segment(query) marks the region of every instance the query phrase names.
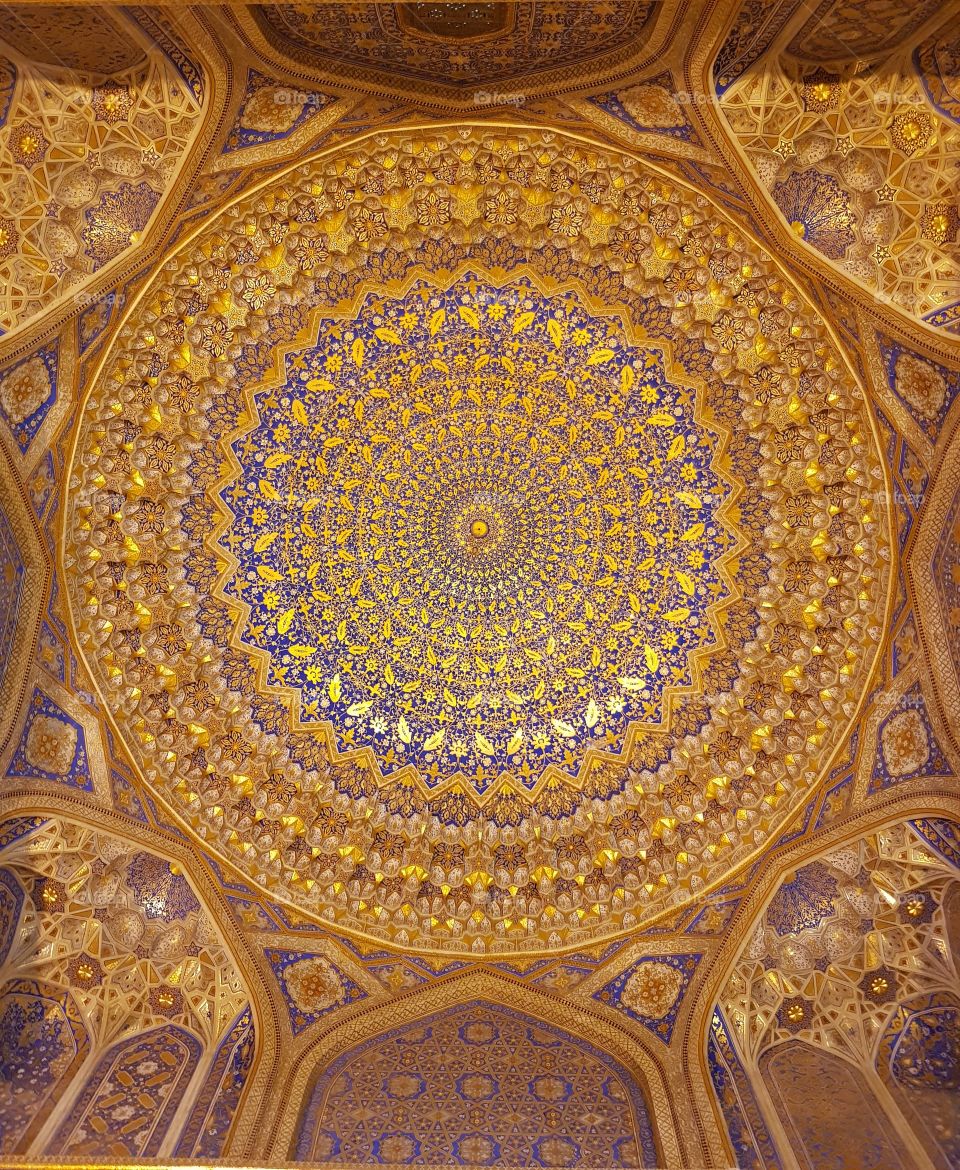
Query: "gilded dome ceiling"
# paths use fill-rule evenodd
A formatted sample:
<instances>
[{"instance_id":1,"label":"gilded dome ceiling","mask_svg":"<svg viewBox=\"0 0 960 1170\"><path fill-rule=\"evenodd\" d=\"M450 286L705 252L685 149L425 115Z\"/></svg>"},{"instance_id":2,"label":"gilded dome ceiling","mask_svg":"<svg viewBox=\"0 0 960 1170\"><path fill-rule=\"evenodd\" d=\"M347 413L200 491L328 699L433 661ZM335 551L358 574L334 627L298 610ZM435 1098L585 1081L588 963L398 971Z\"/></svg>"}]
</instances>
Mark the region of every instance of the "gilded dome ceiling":
<instances>
[{"instance_id":1,"label":"gilded dome ceiling","mask_svg":"<svg viewBox=\"0 0 960 1170\"><path fill-rule=\"evenodd\" d=\"M551 73L564 67L582 71L586 63L602 64L639 50L649 34L658 5L650 0L609 0L601 5L577 6L558 0L534 0L521 3L481 2L473 3L361 3L329 7L306 3L257 5L251 9L257 24L271 45L288 56L318 68L355 70L395 86L399 76L406 87L427 84L449 89L480 86L522 78L529 85L535 72Z\"/></svg>"},{"instance_id":2,"label":"gilded dome ceiling","mask_svg":"<svg viewBox=\"0 0 960 1170\"><path fill-rule=\"evenodd\" d=\"M960 219L960 0L449 0L136 6L32 3L0 6L0 1156L35 1165L450 1165L742 1167L954 1165L960 1037Z\"/></svg>"},{"instance_id":3,"label":"gilded dome ceiling","mask_svg":"<svg viewBox=\"0 0 960 1170\"><path fill-rule=\"evenodd\" d=\"M877 441L848 368L818 317L760 249L707 199L629 158L553 134L476 127L378 136L295 168L202 226L147 286L93 383L78 433L65 533L73 617L90 669L124 712L144 774L212 847L304 910L375 937L477 951L494 937L522 949L617 933L685 901L747 857L803 798L833 748L826 729L855 716L887 602L889 542Z\"/></svg>"}]
</instances>

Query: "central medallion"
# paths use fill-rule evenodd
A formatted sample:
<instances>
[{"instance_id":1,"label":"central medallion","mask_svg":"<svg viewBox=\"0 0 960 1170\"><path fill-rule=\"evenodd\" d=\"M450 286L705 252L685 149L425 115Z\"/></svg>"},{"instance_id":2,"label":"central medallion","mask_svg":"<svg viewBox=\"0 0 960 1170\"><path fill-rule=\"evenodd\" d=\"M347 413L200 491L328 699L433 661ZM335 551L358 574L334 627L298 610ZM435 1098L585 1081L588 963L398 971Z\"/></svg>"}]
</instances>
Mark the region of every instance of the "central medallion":
<instances>
[{"instance_id":1,"label":"central medallion","mask_svg":"<svg viewBox=\"0 0 960 1170\"><path fill-rule=\"evenodd\" d=\"M713 467L720 439L697 418L695 390L672 381L663 349L632 340L618 318L596 315L573 290L546 296L525 277L501 287L468 272L444 288L422 281L401 297L367 296L351 320L322 320L315 344L286 353L283 384L256 392L256 423L232 444L242 472L220 492L233 517L218 543L233 563L223 593L244 605L243 643L266 656L268 684L299 692L301 722L324 724L338 753L371 752L384 776L412 767L429 787L462 776L481 793L504 774L531 789L549 768L577 776L589 753L619 757L632 724L660 722L666 690L693 682L694 656L717 642L709 611L728 594L720 565L734 540L719 517L730 490Z\"/></svg>"}]
</instances>

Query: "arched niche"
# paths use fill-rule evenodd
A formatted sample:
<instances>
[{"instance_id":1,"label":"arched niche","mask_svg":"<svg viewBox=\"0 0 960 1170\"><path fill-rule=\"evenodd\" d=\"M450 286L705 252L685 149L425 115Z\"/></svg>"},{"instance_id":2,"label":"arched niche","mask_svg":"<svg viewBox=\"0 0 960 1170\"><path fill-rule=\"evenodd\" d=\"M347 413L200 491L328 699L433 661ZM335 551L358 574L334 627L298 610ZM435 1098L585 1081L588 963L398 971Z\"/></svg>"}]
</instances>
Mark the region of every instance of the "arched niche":
<instances>
[{"instance_id":1,"label":"arched niche","mask_svg":"<svg viewBox=\"0 0 960 1170\"><path fill-rule=\"evenodd\" d=\"M938 1170L950 1170L960 1164L960 1002L954 995L934 994L913 999L899 1005L887 1025L879 1046L877 1064L879 1075Z\"/></svg>"},{"instance_id":2,"label":"arched niche","mask_svg":"<svg viewBox=\"0 0 960 1170\"><path fill-rule=\"evenodd\" d=\"M256 1054L256 1033L252 1010L248 1005L238 1016L218 1047L176 1146L176 1157L195 1157L210 1159L222 1156L247 1084Z\"/></svg>"},{"instance_id":3,"label":"arched niche","mask_svg":"<svg viewBox=\"0 0 960 1170\"><path fill-rule=\"evenodd\" d=\"M89 1039L72 996L61 988L37 980L13 979L0 986L0 1153L25 1153L45 1118L63 1095L89 1052Z\"/></svg>"},{"instance_id":4,"label":"arched niche","mask_svg":"<svg viewBox=\"0 0 960 1170\"><path fill-rule=\"evenodd\" d=\"M788 1041L767 1051L760 1059L760 1072L801 1170L912 1170L916 1163L898 1135L895 1122L874 1095L862 1071L839 1056L798 1041Z\"/></svg>"},{"instance_id":5,"label":"arched niche","mask_svg":"<svg viewBox=\"0 0 960 1170\"><path fill-rule=\"evenodd\" d=\"M82 1090L46 1147L46 1155L124 1159L156 1156L203 1051L199 1040L183 1028L169 1025L123 1039L105 1052L90 1072Z\"/></svg>"},{"instance_id":6,"label":"arched niche","mask_svg":"<svg viewBox=\"0 0 960 1170\"><path fill-rule=\"evenodd\" d=\"M651 1166L660 1165L647 1095L634 1076L616 1059L583 1038L513 1008L481 999L460 1003L375 1035L340 1055L315 1075L301 1110L291 1158L337 1164L416 1161L465 1164Z\"/></svg>"}]
</instances>

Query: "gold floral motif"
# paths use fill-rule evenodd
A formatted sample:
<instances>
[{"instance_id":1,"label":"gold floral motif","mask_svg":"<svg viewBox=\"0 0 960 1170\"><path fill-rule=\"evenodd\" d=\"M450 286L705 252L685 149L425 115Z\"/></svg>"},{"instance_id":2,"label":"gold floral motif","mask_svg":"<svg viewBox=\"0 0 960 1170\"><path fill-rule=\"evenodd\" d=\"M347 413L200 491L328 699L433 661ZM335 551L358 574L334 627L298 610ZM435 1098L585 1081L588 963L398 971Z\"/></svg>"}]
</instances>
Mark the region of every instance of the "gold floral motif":
<instances>
[{"instance_id":1,"label":"gold floral motif","mask_svg":"<svg viewBox=\"0 0 960 1170\"><path fill-rule=\"evenodd\" d=\"M882 735L882 746L884 758L890 773L897 777L910 775L920 770L930 757L930 745L927 733L919 713L915 710L908 710L897 713L884 728Z\"/></svg>"},{"instance_id":2,"label":"gold floral motif","mask_svg":"<svg viewBox=\"0 0 960 1170\"><path fill-rule=\"evenodd\" d=\"M623 1004L639 1015L653 1019L662 1019L675 1004L683 985L683 973L675 967L664 962L642 962L627 981L621 996Z\"/></svg>"},{"instance_id":3,"label":"gold floral motif","mask_svg":"<svg viewBox=\"0 0 960 1170\"><path fill-rule=\"evenodd\" d=\"M68 774L75 757L78 738L76 728L64 721L55 717L41 714L33 719L26 740L25 753L28 763L44 771L63 776Z\"/></svg>"},{"instance_id":4,"label":"gold floral motif","mask_svg":"<svg viewBox=\"0 0 960 1170\"><path fill-rule=\"evenodd\" d=\"M292 1000L301 1011L309 1015L321 1013L341 1001L344 994L344 988L339 976L328 960L321 956L314 956L295 963L284 970L283 978Z\"/></svg>"},{"instance_id":5,"label":"gold floral motif","mask_svg":"<svg viewBox=\"0 0 960 1170\"><path fill-rule=\"evenodd\" d=\"M862 519L881 481L870 424L858 405L861 396L814 314L708 200L648 174L633 160L537 131L444 133L437 140L391 132L389 153L337 155L308 164L208 226L158 277L149 323L134 314L82 413L78 465L68 501L69 545L80 569L68 584L85 655L95 673L109 670L130 697L131 746L150 783L187 812L214 850L240 858L304 909L378 938L461 949L549 947L631 926L723 874L737 848L756 845L803 798L827 750L818 728L858 694L876 648L868 632L883 607L885 527ZM482 395L471 403L472 363L484 357L483 334L470 323L487 305L429 303L472 272L491 308L509 269L530 273L537 294L514 287L507 307L502 397L523 381L530 329L542 351L529 378L551 372L545 354L579 350L560 317L587 272L597 318L647 330L646 348L658 351L677 373L672 385L705 413L701 424L735 449L717 468L738 487L742 548L726 569L707 537L690 518L689 566L673 579L693 599L712 564L724 570L715 582L720 641L698 660L690 694L663 709L663 723L623 746L623 760L599 757L576 776L576 752L562 775L532 768L519 784L505 768L490 769L480 785L425 756L452 750L462 735L377 707L400 676L386 677L383 641L401 624L402 579L382 570L413 545L400 529L374 533L347 477L332 495L333 471L347 450L390 451L400 476L446 450L454 413L478 410L498 446L500 418ZM495 708L490 681L502 656L479 655L486 684L426 700L432 713L479 694L470 750L510 748L510 737L484 730L510 719L511 707ZM455 512L459 557L482 565L490 542L509 556L509 516L489 501ZM617 390L625 342L584 346L587 357L557 383L580 409L592 406L575 379L582 364L598 382ZM371 600L373 584L400 587L396 598L373 606L379 649L337 607ZM638 665L654 672L666 660L639 592ZM314 550L336 550L340 584L317 585L329 598L312 599ZM555 432L568 438L573 415L528 420L527 452ZM394 439L354 442L409 393ZM415 394L390 388L450 380L446 398L414 412ZM582 695L583 734L617 718L617 711ZM143 564L166 567L170 592L139 592ZM698 428L686 420L670 447L682 471ZM721 495L692 467L687 507ZM392 319L401 295L423 299L411 322ZM664 392L637 377L644 417ZM384 734L384 756L376 768L360 749ZM640 571L636 557L607 570L614 582ZM190 466L190 502L180 508L179 467ZM402 767L398 747L417 748L417 770ZM421 442L421 430L442 425L445 437ZM297 504L287 521L268 523L273 512ZM601 669L617 646L597 645ZM259 456L280 461L244 475ZM308 598L284 600L289 580ZM99 620L88 620L90 597L98 597ZM316 304L316 281L329 290L323 307ZM578 436L610 420L585 420Z\"/></svg>"},{"instance_id":6,"label":"gold floral motif","mask_svg":"<svg viewBox=\"0 0 960 1170\"><path fill-rule=\"evenodd\" d=\"M905 352L897 356L894 373L897 392L925 419L935 419L944 405L946 394L946 385L943 377L932 364L911 353Z\"/></svg>"}]
</instances>

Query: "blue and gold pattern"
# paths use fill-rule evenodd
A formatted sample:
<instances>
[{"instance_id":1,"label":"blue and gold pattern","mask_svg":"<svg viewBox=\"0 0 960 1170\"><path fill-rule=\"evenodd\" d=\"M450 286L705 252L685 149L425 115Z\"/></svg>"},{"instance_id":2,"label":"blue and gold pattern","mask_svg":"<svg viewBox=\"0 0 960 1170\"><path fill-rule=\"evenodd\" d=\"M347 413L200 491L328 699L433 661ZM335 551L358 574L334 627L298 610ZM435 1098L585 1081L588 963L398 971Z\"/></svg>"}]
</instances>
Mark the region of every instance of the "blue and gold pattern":
<instances>
[{"instance_id":1,"label":"blue and gold pattern","mask_svg":"<svg viewBox=\"0 0 960 1170\"><path fill-rule=\"evenodd\" d=\"M498 287L468 272L445 290L421 281L403 298L368 297L352 323L325 323L314 347L287 354L285 386L258 395L259 424L233 445L243 470L221 493L235 515L220 543L238 559L226 590L249 607L243 638L270 653L269 683L300 689L302 720L329 720L340 753L368 746L385 775L412 764L431 784L462 772L482 791L505 772L532 786L550 765L575 775L590 748L620 754L631 720L660 721L665 687L690 685L690 656L716 641L707 608L726 595L717 565L734 540L717 517L729 490L710 466L716 441L694 418L694 391L669 379L660 349L630 343L618 321L593 315L573 292L548 299L526 278Z\"/></svg>"},{"instance_id":2,"label":"blue and gold pattern","mask_svg":"<svg viewBox=\"0 0 960 1170\"><path fill-rule=\"evenodd\" d=\"M200 230L156 284L162 316L136 325L143 343L113 351L84 411L78 450L96 449L71 481L68 543L82 568L70 596L94 675L121 670L138 732L130 752L224 859L233 856L302 912L405 947L426 936L456 951L516 950L588 945L620 925L633 926L755 846L812 782L827 745L815 730L828 704L836 717L875 651L865 632L887 586L876 509L874 444L848 372L814 317L750 242L703 198L644 172L636 162L532 130L514 134L484 125L428 142L391 130L396 153L313 159ZM436 609L508 534L518 552L540 504L517 474L497 515L452 506L464 460L430 472L429 433L447 454L464 441L450 426L472 411L489 425L474 437L494 476L527 463L569 490L584 462L594 494L635 516L604 514L582 542L596 560L500 623L447 610L441 630ZM429 685L428 640L444 633L469 668L445 694ZM404 505L372 520L356 510L374 465ZM560 710L532 709L547 700L547 641L578 649L563 665ZM535 573L555 574L551 530L532 532ZM511 641L536 635L549 598L566 623L515 653ZM629 728L607 704L623 678L631 718ZM483 316L501 291L513 292L501 321ZM428 515L419 496L435 481L446 493ZM456 299L472 278L491 304ZM617 427L642 456L620 463ZM91 623L83 596L97 596L105 622ZM637 587L652 556L656 596ZM600 616L613 645L586 640ZM525 450L509 442L534 415ZM669 486L677 520L656 495ZM433 562L413 551L418 530ZM507 556L488 580L514 572ZM611 501L610 485L639 481Z\"/></svg>"},{"instance_id":3,"label":"blue and gold pattern","mask_svg":"<svg viewBox=\"0 0 960 1170\"><path fill-rule=\"evenodd\" d=\"M61 988L40 981L17 979L5 985L0 1003L0 1049L2 1053L3 1075L0 1079L0 1152L12 1152L34 1136L48 1110L52 1108L89 1052L90 1041L73 997Z\"/></svg>"},{"instance_id":4,"label":"blue and gold pattern","mask_svg":"<svg viewBox=\"0 0 960 1170\"><path fill-rule=\"evenodd\" d=\"M248 146L286 139L314 113L330 104L335 98L316 90L305 90L267 76L255 70L249 70L246 88L236 121L223 148L223 154L229 154Z\"/></svg>"},{"instance_id":5,"label":"blue and gold pattern","mask_svg":"<svg viewBox=\"0 0 960 1170\"><path fill-rule=\"evenodd\" d=\"M56 398L59 358L59 345L55 342L0 371L0 413L9 427L21 454L26 454Z\"/></svg>"},{"instance_id":6,"label":"blue and gold pattern","mask_svg":"<svg viewBox=\"0 0 960 1170\"><path fill-rule=\"evenodd\" d=\"M593 1045L508 1008L476 1001L391 1030L340 1056L321 1076L311 1094L299 1129L297 1158L325 1163L414 1162L476 1166L655 1166L659 1164L645 1094L624 1067ZM589 1110L590 1124L582 1124L584 1112Z\"/></svg>"},{"instance_id":7,"label":"blue and gold pattern","mask_svg":"<svg viewBox=\"0 0 960 1170\"><path fill-rule=\"evenodd\" d=\"M264 953L276 977L288 1009L291 1028L296 1035L327 1014L366 997L367 993L341 969L324 956L305 952L268 948Z\"/></svg>"},{"instance_id":8,"label":"blue and gold pattern","mask_svg":"<svg viewBox=\"0 0 960 1170\"><path fill-rule=\"evenodd\" d=\"M150 1157L156 1154L201 1056L202 1046L199 1040L185 1029L168 1025L120 1041L102 1055L51 1141L51 1149L76 1156Z\"/></svg>"},{"instance_id":9,"label":"blue and gold pattern","mask_svg":"<svg viewBox=\"0 0 960 1170\"><path fill-rule=\"evenodd\" d=\"M4 679L18 621L26 568L15 534L6 513L0 507L0 685Z\"/></svg>"},{"instance_id":10,"label":"blue and gold pattern","mask_svg":"<svg viewBox=\"0 0 960 1170\"><path fill-rule=\"evenodd\" d=\"M931 847L943 858L960 870L960 825L953 821L943 818L923 818L911 822L911 826L923 839Z\"/></svg>"},{"instance_id":11,"label":"blue and gold pattern","mask_svg":"<svg viewBox=\"0 0 960 1170\"><path fill-rule=\"evenodd\" d=\"M775 185L772 192L774 200L793 230L802 238L824 255L835 260L841 259L856 238L852 228L854 220L848 195L835 178L813 169L793 173Z\"/></svg>"},{"instance_id":12,"label":"blue and gold pattern","mask_svg":"<svg viewBox=\"0 0 960 1170\"><path fill-rule=\"evenodd\" d=\"M834 913L838 891L837 880L823 862L815 861L803 867L792 877L782 883L775 894L767 911L768 921L778 935L799 934L803 931L816 928L824 919Z\"/></svg>"},{"instance_id":13,"label":"blue and gold pattern","mask_svg":"<svg viewBox=\"0 0 960 1170\"><path fill-rule=\"evenodd\" d=\"M16 778L49 780L91 792L95 789L88 764L84 731L63 709L39 689L35 688L31 699L27 718L21 739L7 772L8 776Z\"/></svg>"},{"instance_id":14,"label":"blue and gold pattern","mask_svg":"<svg viewBox=\"0 0 960 1170\"><path fill-rule=\"evenodd\" d=\"M749 1078L729 1033L725 1020L719 1009L715 1009L711 1021L708 1043L708 1061L711 1079L723 1114L729 1138L735 1153L739 1170L781 1170L782 1162L762 1114Z\"/></svg>"},{"instance_id":15,"label":"blue and gold pattern","mask_svg":"<svg viewBox=\"0 0 960 1170\"><path fill-rule=\"evenodd\" d=\"M213 1062L186 1126L178 1141L176 1152L178 1157L216 1158L221 1156L251 1071L256 1051L256 1034L251 1009L247 1006L240 1014L218 1047Z\"/></svg>"},{"instance_id":16,"label":"blue and gold pattern","mask_svg":"<svg viewBox=\"0 0 960 1170\"><path fill-rule=\"evenodd\" d=\"M593 994L593 998L626 1014L629 1018L642 1024L663 1042L669 1045L684 995L701 959L701 954L692 953L680 955L660 955L640 960L628 967L615 978Z\"/></svg>"}]
</instances>

